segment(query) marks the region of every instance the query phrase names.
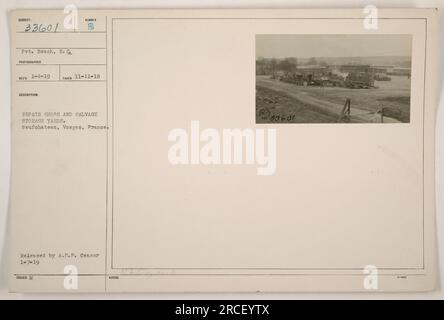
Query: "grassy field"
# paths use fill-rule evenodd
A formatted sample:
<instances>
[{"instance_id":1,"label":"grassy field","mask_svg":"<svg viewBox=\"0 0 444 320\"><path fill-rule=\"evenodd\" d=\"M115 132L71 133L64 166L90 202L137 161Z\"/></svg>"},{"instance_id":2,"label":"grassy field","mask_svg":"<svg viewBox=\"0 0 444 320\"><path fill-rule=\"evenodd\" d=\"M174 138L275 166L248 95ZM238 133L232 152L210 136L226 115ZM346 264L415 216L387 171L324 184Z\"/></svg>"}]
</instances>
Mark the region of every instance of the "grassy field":
<instances>
[{"instance_id":1,"label":"grassy field","mask_svg":"<svg viewBox=\"0 0 444 320\"><path fill-rule=\"evenodd\" d=\"M259 88L259 101L257 101L257 112L268 103L261 102L261 96L273 95L273 91L275 95L281 97L282 103L267 104L275 107L272 109L284 115L283 121L270 121L273 122L332 122L332 115L325 114L325 110L316 110L316 104L304 104L300 101L307 101L310 98L339 105L343 105L347 98L351 98L351 108L366 111L375 112L379 107L384 106L384 115L395 119L401 122L410 122L410 79L402 76L392 76L392 81L375 81L376 88L364 89L354 89L338 87L291 86L292 97L286 96L280 91L279 93L268 88L262 84L267 83L260 80L261 75L258 78ZM286 118L285 116L295 114L297 119ZM295 106L292 106L288 99L293 98ZM294 99L295 95L302 97L298 103L298 99ZM310 108L313 113L310 117ZM312 117L318 117L317 121ZM260 122L266 122L263 118ZM277 86L279 81L275 80ZM263 117L264 119L264 110L262 112Z\"/></svg>"},{"instance_id":2,"label":"grassy field","mask_svg":"<svg viewBox=\"0 0 444 320\"><path fill-rule=\"evenodd\" d=\"M306 104L288 95L260 86L256 86L256 123L317 123L315 122L332 123L337 122L338 116L332 113L330 114L322 110Z\"/></svg>"}]
</instances>

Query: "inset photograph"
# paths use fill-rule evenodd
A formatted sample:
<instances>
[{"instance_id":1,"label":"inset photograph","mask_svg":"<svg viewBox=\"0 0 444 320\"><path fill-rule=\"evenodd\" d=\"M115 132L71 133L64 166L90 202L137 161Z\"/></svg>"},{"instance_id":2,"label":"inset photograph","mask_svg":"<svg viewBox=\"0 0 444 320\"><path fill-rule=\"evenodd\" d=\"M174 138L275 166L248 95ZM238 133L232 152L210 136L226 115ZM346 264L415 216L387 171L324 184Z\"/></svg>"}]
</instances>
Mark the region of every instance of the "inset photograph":
<instances>
[{"instance_id":1,"label":"inset photograph","mask_svg":"<svg viewBox=\"0 0 444 320\"><path fill-rule=\"evenodd\" d=\"M410 35L256 35L256 123L410 123L411 62L412 40Z\"/></svg>"}]
</instances>

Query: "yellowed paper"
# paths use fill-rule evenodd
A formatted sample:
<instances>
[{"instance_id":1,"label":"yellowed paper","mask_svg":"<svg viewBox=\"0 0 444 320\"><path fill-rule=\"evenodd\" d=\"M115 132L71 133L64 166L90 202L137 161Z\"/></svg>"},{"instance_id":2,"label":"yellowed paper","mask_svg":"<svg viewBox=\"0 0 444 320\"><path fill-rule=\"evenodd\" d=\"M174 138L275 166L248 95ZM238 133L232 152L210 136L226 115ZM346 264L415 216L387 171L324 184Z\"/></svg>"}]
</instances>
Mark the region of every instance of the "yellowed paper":
<instances>
[{"instance_id":1,"label":"yellowed paper","mask_svg":"<svg viewBox=\"0 0 444 320\"><path fill-rule=\"evenodd\" d=\"M17 10L10 13L12 80L12 164L10 286L12 292L218 292L426 291L435 288L434 142L437 14L433 9L381 9L373 19L360 10L67 10Z\"/></svg>"}]
</instances>

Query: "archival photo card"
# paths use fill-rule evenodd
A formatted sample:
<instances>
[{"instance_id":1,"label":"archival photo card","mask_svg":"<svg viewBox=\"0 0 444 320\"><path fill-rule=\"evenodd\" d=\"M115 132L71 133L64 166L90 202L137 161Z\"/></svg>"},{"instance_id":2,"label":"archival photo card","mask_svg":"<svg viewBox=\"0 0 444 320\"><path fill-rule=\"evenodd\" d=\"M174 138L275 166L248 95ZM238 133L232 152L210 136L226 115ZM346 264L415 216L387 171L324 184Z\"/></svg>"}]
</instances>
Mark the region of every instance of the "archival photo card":
<instances>
[{"instance_id":1,"label":"archival photo card","mask_svg":"<svg viewBox=\"0 0 444 320\"><path fill-rule=\"evenodd\" d=\"M412 42L411 35L388 34L368 35L283 35L256 35L256 123L410 123L411 60Z\"/></svg>"},{"instance_id":2,"label":"archival photo card","mask_svg":"<svg viewBox=\"0 0 444 320\"><path fill-rule=\"evenodd\" d=\"M141 9L79 10L77 30L63 24L70 17L62 10L13 10L9 16L11 60L11 181L9 239L9 290L16 293L33 292L269 293L302 292L418 292L434 290L438 280L435 223L435 138L438 56L438 12L433 9L397 9L379 9L378 29L366 29L366 16L361 9L147 10Z\"/></svg>"}]
</instances>

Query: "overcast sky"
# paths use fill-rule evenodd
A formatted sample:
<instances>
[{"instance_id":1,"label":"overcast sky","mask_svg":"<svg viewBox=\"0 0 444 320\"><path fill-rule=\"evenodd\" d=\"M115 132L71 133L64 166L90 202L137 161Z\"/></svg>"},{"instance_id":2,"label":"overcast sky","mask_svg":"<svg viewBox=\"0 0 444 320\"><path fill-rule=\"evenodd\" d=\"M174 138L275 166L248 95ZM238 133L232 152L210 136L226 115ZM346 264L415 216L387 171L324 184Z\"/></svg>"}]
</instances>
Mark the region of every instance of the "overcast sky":
<instances>
[{"instance_id":1,"label":"overcast sky","mask_svg":"<svg viewBox=\"0 0 444 320\"><path fill-rule=\"evenodd\" d=\"M321 57L354 57L377 56L411 56L411 35L256 35L256 57L273 58L277 58L294 57L298 58Z\"/></svg>"}]
</instances>

